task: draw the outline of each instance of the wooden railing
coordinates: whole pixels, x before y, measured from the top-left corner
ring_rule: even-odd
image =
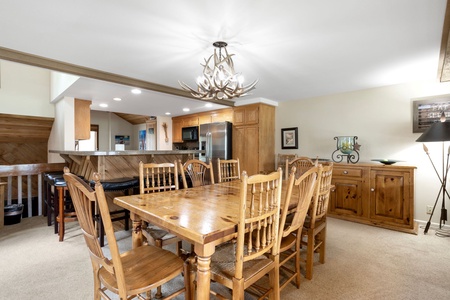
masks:
[[[8,205],[12,204],[13,199],[17,199],[17,203],[23,204],[27,207],[28,217],[32,217],[32,199],[37,197],[38,203],[38,215],[42,215],[43,201],[43,173],[48,172],[62,171],[66,163],[43,163],[39,164],[29,164],[7,165],[0,165],[0,181],[8,183],[5,192],[5,197]],[[27,203],[23,203],[25,198]]]

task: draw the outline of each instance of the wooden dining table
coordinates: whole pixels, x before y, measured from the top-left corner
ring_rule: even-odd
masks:
[[[146,221],[162,228],[193,244],[197,259],[197,299],[210,299],[210,267],[211,257],[215,251],[215,246],[231,239],[236,236],[239,213],[240,191],[240,181],[227,182],[191,188],[147,194],[139,194],[127,196],[120,196],[113,199],[115,204],[130,211],[130,217],[133,223],[132,240],[133,248],[142,245],[142,221]]]

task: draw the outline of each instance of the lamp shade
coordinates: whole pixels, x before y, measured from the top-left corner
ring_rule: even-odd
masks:
[[[450,141],[450,122],[436,122],[421,135],[416,141],[417,142],[435,142]]]

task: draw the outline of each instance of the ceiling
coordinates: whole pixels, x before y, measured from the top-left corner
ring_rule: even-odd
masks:
[[[216,104],[211,108],[204,108],[205,102],[186,97],[187,93],[180,91],[179,79],[193,87],[195,78],[202,72],[201,63],[213,53],[213,42],[220,40],[228,42],[228,52],[232,53],[236,71],[241,72],[248,83],[258,78],[258,84],[250,95],[236,99],[236,103],[264,99],[279,102],[302,99],[418,80],[437,80],[438,67],[446,6],[446,0],[379,0],[375,1],[347,0],[287,0],[283,1],[257,0],[238,1],[178,0],[167,1],[145,0],[122,1],[116,0],[76,1],[43,0],[39,1],[2,1],[0,12],[0,47],[17,52],[16,61],[23,61],[20,52],[128,78],[136,79],[143,91],[141,95],[130,94],[131,84],[110,83],[85,76],[61,95],[92,100],[92,109],[146,115],[162,115],[168,111],[174,116],[224,107]],[[151,92],[153,85],[167,89],[172,93]],[[99,103],[109,103],[109,108],[100,108]],[[113,101],[112,97],[122,97],[122,102]],[[191,107],[191,112],[182,112],[183,107]]]

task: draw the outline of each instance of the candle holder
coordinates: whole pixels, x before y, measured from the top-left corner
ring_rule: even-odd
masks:
[[[333,138],[336,140],[336,150],[332,154],[332,160],[335,162],[342,162],[345,156],[347,163],[357,163],[359,160],[359,152],[360,146],[357,142],[358,136],[337,136]]]

